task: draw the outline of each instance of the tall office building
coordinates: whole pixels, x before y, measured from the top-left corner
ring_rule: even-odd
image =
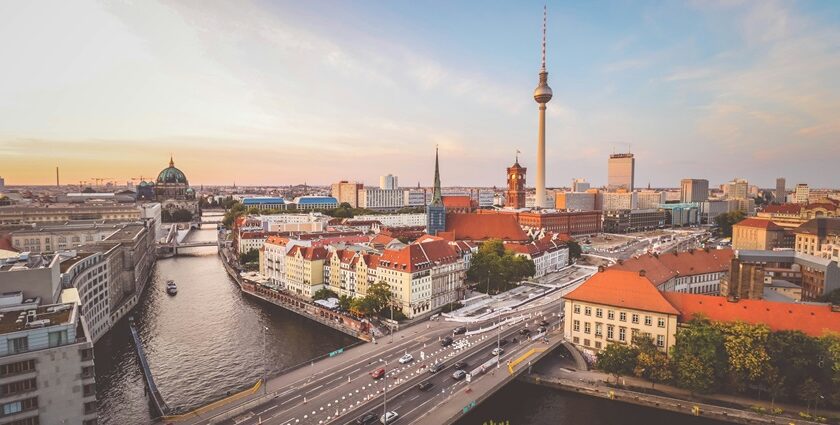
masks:
[[[724,193],[728,198],[733,199],[747,199],[749,196],[749,184],[747,180],[743,179],[735,179],[731,181],[726,183],[725,183],[723,187]]]
[[[539,83],[534,92],[534,99],[539,105],[539,124],[538,133],[537,166],[535,184],[536,190],[534,206],[538,208],[544,208],[548,207],[545,186],[545,117],[546,105],[551,99],[553,94],[551,89],[547,83],[548,73],[546,69],[546,36],[547,8],[544,8],[543,36],[542,45],[542,64],[539,76]]]
[[[798,204],[805,204],[809,203],[810,189],[808,185],[809,184],[801,183],[796,185],[794,196],[794,202]]]
[[[580,178],[574,178],[572,181],[571,192],[582,193],[580,192],[585,192],[590,189],[590,183],[585,180],[586,179]]]
[[[620,154],[614,154],[610,155],[608,165],[608,189],[613,190],[622,188],[630,191],[634,190],[635,159],[632,153],[622,153]]]
[[[387,190],[393,190],[399,188],[398,184],[398,180],[397,176],[389,174],[384,176],[380,176],[380,189]]]
[[[3,189],[5,184],[5,182],[2,176],[0,176],[0,189]]]
[[[515,162],[511,167],[507,168],[507,178],[508,188],[506,192],[505,206],[513,208],[524,208],[526,203],[525,183],[526,181],[525,177],[527,169],[518,163],[518,155]]]
[[[438,149],[436,148],[435,166],[434,185],[432,201],[426,208],[427,222],[427,227],[426,231],[428,234],[435,235],[439,232],[445,231],[446,227],[446,209],[443,203],[439,170]]]
[[[682,203],[691,202],[704,202],[708,199],[709,193],[709,184],[708,180],[702,179],[682,179],[681,184],[680,200]]]
[[[348,203],[353,208],[357,208],[359,205],[359,190],[364,188],[364,184],[343,180],[337,183],[333,183],[331,189],[332,196],[339,204],[344,203]]]
[[[786,203],[786,182],[784,177],[780,177],[776,179],[776,183],[775,198],[776,202],[781,203]]]

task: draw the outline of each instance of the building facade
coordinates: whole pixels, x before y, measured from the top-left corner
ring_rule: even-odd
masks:
[[[343,180],[337,183],[332,183],[331,190],[332,197],[336,200],[338,204],[347,203],[353,208],[357,208],[359,206],[358,191],[364,188],[363,184],[355,182],[350,182]]]
[[[404,190],[400,189],[384,189],[367,187],[359,190],[359,203],[361,208],[376,210],[396,210],[404,207]]]
[[[705,202],[709,196],[709,184],[708,180],[702,179],[683,179],[681,181],[680,202],[686,203],[691,202]]]
[[[399,188],[397,176],[389,174],[388,175],[380,176],[380,183],[379,187],[383,190],[394,190]]]
[[[620,154],[611,154],[608,161],[608,183],[607,188],[610,190],[623,189],[632,192],[635,187],[634,183],[635,167],[635,159],[632,153],[624,153]]]
[[[426,208],[426,232],[431,235],[437,235],[438,233],[446,230],[446,209],[443,203],[439,170],[439,165],[438,152],[436,148],[435,164],[434,183],[433,196],[430,204]]]
[[[519,165],[518,158],[512,166],[507,168],[507,186],[505,206],[512,208],[525,208],[525,193],[526,175],[527,169]]]
[[[572,211],[591,211],[596,209],[596,193],[586,192],[555,192],[555,208],[559,210]]]
[[[799,204],[808,204],[810,197],[810,189],[808,184],[801,183],[796,185],[794,193],[794,203]]]

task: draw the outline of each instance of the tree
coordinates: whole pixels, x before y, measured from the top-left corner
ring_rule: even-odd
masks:
[[[771,330],[765,325],[754,325],[741,322],[718,324],[718,328],[722,331],[724,338],[724,347],[727,354],[730,385],[737,391],[743,391],[748,383],[759,383],[771,367],[770,362],[770,357],[766,350],[768,337]]]
[[[370,297],[373,303],[374,311],[378,312],[384,308],[393,306],[393,296],[391,292],[391,288],[389,284],[380,280],[381,281],[371,284],[368,288],[367,293],[367,297]]]
[[[511,283],[516,283],[535,274],[535,266],[532,260],[517,255],[513,252],[506,249],[501,240],[491,240],[484,243],[472,258],[470,268],[467,272],[467,278],[471,281],[477,283],[477,290],[497,293],[506,290]]]
[[[818,340],[798,331],[779,331],[770,333],[767,339],[766,350],[770,357],[770,363],[773,368],[778,371],[786,384],[784,395],[793,396],[792,390],[798,390],[792,386],[805,382],[809,377],[819,382],[829,377],[831,365],[824,361],[828,355]]]
[[[814,379],[809,377],[797,388],[798,398],[802,401],[806,403],[806,407],[810,412],[811,402],[815,401],[821,394],[821,390],[820,386]]]
[[[840,287],[822,296],[819,300],[822,302],[827,302],[836,305],[840,305]]]
[[[369,316],[379,311],[376,307],[377,307],[375,300],[369,296],[359,298],[355,298],[351,301],[350,310],[354,314],[361,316]]]
[[[232,226],[235,219],[245,214],[247,207],[237,201],[233,200],[230,198],[224,201],[222,205],[225,205],[226,211],[222,221],[223,225],[229,228]]]
[[[715,222],[718,227],[720,232],[722,236],[727,237],[732,237],[732,225],[744,219],[745,217],[744,213],[740,211],[734,211],[727,213],[721,214],[715,217]]]
[[[619,343],[609,343],[605,349],[598,354],[596,365],[597,368],[616,377],[616,384],[618,384],[620,376],[625,375],[629,375],[633,373],[636,366],[636,358],[639,352],[637,348]]]
[[[582,249],[580,245],[577,241],[571,240],[566,243],[569,249],[569,259],[579,259],[582,254]]]
[[[350,310],[353,297],[351,297],[347,295],[342,295],[338,298],[339,300],[338,305],[341,310],[348,311]]]
[[[668,363],[668,359],[666,355],[656,347],[651,337],[639,335],[633,338],[633,343],[637,348],[639,352],[636,358],[636,365],[633,372],[635,376],[651,381],[653,388],[657,382],[666,382],[672,379],[672,375]]]
[[[775,399],[784,394],[785,388],[785,379],[775,367],[770,366],[763,378],[762,383],[771,398],[771,411],[775,406]]]
[[[259,251],[256,249],[252,249],[245,253],[241,253],[239,258],[240,260],[240,264],[246,264],[255,262],[259,261]]]
[[[191,221],[193,217],[193,213],[191,211],[184,209],[177,209],[171,214],[172,221],[177,222],[187,222]]]
[[[322,288],[318,290],[312,296],[313,300],[322,300],[330,298],[336,298],[338,295],[333,291],[327,288]]]
[[[721,331],[709,321],[701,317],[694,317],[684,328],[678,329],[675,344],[671,353],[671,364],[676,384],[693,392],[707,393],[716,390],[719,384],[724,381],[728,368],[726,352],[724,346],[724,337]]]

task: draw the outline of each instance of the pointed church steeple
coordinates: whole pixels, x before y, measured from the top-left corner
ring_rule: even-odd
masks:
[[[426,208],[427,221],[426,232],[432,235],[436,235],[440,232],[445,231],[446,227],[446,209],[442,199],[442,194],[439,167],[439,158],[438,149],[436,146],[434,186],[432,202]]]
[[[174,167],[174,160],[172,154],[170,157],[169,167]]]
[[[440,178],[439,169],[439,160],[438,149],[436,146],[435,168],[434,183],[434,187],[432,203],[438,205],[442,204],[442,195]]]

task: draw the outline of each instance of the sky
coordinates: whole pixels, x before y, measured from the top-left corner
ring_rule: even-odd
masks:
[[[98,178],[120,180],[154,178],[172,157],[193,184],[277,185],[303,183],[324,185],[344,178],[376,185],[381,174],[396,174],[403,186],[432,184],[435,146],[440,148],[441,175],[444,186],[502,186],[517,149],[534,182],[538,111],[532,96],[540,65],[543,1],[254,1],[105,2],[57,1],[0,2],[0,174],[8,184],[52,184],[59,165],[63,184]],[[547,66],[554,95],[547,109],[547,186],[568,186],[573,177],[583,177],[596,186],[605,184],[608,154],[630,150],[636,155],[636,181],[638,186],[675,187],[681,178],[707,178],[713,186],[738,176],[762,187],[774,187],[776,176],[818,187],[837,187],[840,136],[840,2],[829,0],[797,1],[585,1],[548,1]]]

